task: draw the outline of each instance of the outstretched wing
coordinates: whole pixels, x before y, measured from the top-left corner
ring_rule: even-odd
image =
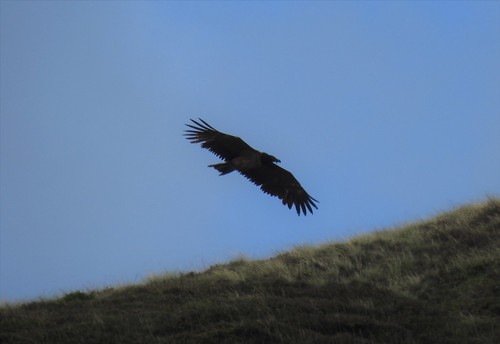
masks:
[[[201,143],[202,147],[207,149],[222,159],[226,161],[241,155],[241,152],[248,150],[253,150],[254,149],[244,142],[241,138],[222,133],[218,131],[199,117],[199,122],[195,120],[191,119],[194,124],[185,124],[192,129],[185,130],[185,136],[192,143]]]
[[[273,196],[276,196],[281,199],[283,204],[288,206],[289,210],[294,205],[298,215],[302,214],[307,215],[307,209],[312,215],[313,211],[312,207],[317,208],[315,202],[319,202],[308,194],[293,175],[288,171],[272,163],[263,165],[261,167],[239,172],[251,181],[258,186],[260,186],[262,191]]]

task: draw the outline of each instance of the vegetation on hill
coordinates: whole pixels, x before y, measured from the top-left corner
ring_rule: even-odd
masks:
[[[0,307],[0,343],[337,343],[479,343],[500,343],[500,200],[492,199],[484,203],[466,206],[425,221],[356,238],[348,242],[327,244],[317,247],[301,247],[266,260],[252,261],[241,259],[212,267],[204,272],[158,276],[140,285],[85,292],[77,291],[56,299]]]

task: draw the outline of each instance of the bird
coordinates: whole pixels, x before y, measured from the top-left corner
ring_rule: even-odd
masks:
[[[297,213],[300,217],[302,211],[305,217],[308,211],[312,214],[313,208],[318,209],[316,203],[320,203],[316,199],[309,195],[293,175],[293,174],[276,164],[282,162],[272,155],[254,149],[239,137],[220,132],[202,119],[197,120],[191,119],[191,123],[185,125],[190,128],[184,131],[184,136],[192,143],[196,144],[200,143],[202,148],[207,149],[225,162],[208,165],[218,171],[220,176],[236,171],[260,188],[266,194],[277,197],[290,209],[294,206]]]

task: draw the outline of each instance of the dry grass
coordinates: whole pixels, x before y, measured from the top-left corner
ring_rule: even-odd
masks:
[[[18,305],[5,305],[0,308],[0,342],[7,343],[402,343],[500,343],[500,200],[492,199],[484,203],[460,208],[429,220],[356,238],[346,243],[330,243],[315,247],[303,246],[266,260],[251,261],[241,257],[227,264],[216,265],[201,273],[171,274],[153,277],[141,285],[87,292],[76,291],[61,298]]]

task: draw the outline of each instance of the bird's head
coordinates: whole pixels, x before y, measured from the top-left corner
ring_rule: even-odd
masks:
[[[266,153],[262,153],[261,155],[261,159],[262,163],[280,163],[281,161],[275,157]]]

